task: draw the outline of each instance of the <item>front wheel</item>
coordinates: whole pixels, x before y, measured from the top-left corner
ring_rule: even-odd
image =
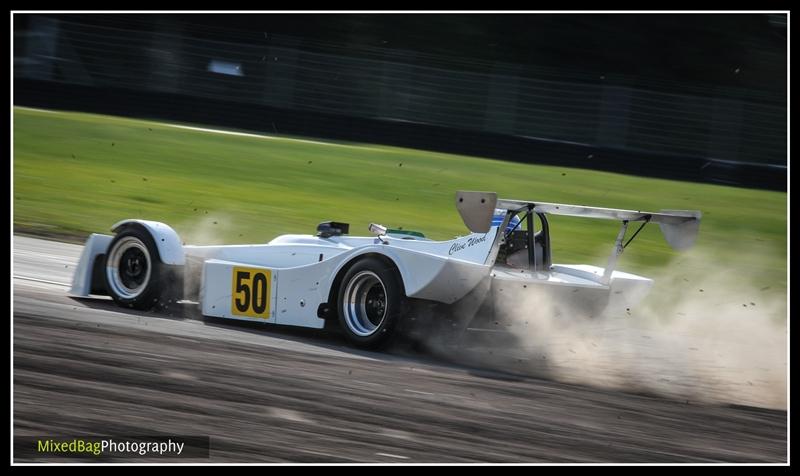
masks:
[[[165,306],[168,301],[173,299],[177,281],[176,272],[161,262],[156,245],[149,233],[138,228],[126,228],[116,235],[109,246],[105,261],[105,275],[107,292],[118,305],[143,310],[147,310],[158,304]]]
[[[338,310],[340,325],[349,341],[358,347],[375,349],[386,345],[394,337],[399,323],[405,314],[407,306],[402,282],[396,270],[385,262],[375,258],[365,258],[354,264],[346,273],[340,287],[338,295]]]

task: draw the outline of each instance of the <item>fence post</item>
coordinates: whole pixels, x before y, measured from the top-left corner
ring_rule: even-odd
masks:
[[[25,61],[14,67],[22,72],[21,77],[39,80],[52,80],[58,46],[60,29],[58,20],[37,16],[30,16],[30,28],[25,39]]]
[[[710,120],[707,153],[708,157],[735,161],[739,159],[739,147],[742,124],[742,106],[741,101],[715,97],[712,101],[712,111]]]
[[[420,119],[414,108],[412,87],[420,87],[415,80],[415,65],[416,53],[407,51],[394,52],[390,58],[388,54],[382,59],[378,116],[383,119],[397,119],[415,121]]]
[[[263,95],[263,103],[275,107],[289,109],[293,108],[295,89],[295,78],[297,71],[298,58],[301,53],[298,47],[300,42],[295,40],[284,37],[279,37],[280,45],[274,43],[279,39],[274,36],[270,36],[271,43],[262,59],[265,63],[265,77]]]
[[[630,87],[607,84],[602,84],[596,131],[597,144],[601,146],[619,148],[623,148],[627,146],[629,120],[632,95]]]
[[[149,88],[155,91],[171,93],[180,92],[182,71],[184,67],[183,49],[183,38],[182,23],[162,17],[157,17],[156,27],[151,35],[150,46],[147,57],[149,73]]]
[[[484,130],[491,132],[505,134],[514,134],[516,123],[516,107],[518,92],[518,67],[507,65],[497,66],[493,70],[490,77],[486,104]]]

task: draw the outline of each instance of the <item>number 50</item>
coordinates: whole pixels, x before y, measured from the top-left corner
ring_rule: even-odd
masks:
[[[234,287],[233,291],[234,305],[232,310],[234,314],[243,315],[253,317],[268,317],[269,311],[269,307],[270,291],[269,293],[270,274],[269,270],[239,269],[234,267]]]

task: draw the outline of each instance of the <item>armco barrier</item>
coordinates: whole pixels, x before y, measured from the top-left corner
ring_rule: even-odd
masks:
[[[584,144],[453,128],[410,121],[399,121],[366,117],[357,117],[286,109],[175,94],[136,90],[92,87],[57,82],[16,79],[14,83],[14,105],[80,111],[134,117],[202,124],[253,131],[261,133],[306,136],[360,142],[376,143],[520,162],[590,169],[636,175],[782,191],[787,190],[787,168],[782,166],[728,161],[714,158],[668,154],[639,150],[607,148]]]

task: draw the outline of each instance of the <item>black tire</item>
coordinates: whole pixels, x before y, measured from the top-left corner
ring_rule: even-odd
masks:
[[[180,266],[170,266],[162,263],[157,247],[150,233],[139,227],[133,226],[122,229],[112,241],[106,254],[103,274],[108,293],[117,304],[123,307],[145,310],[155,307],[164,308],[178,300],[182,290]]]
[[[396,335],[400,323],[408,312],[408,306],[402,281],[396,269],[380,259],[369,257],[358,261],[347,271],[340,285],[337,300],[337,312],[341,329],[352,344],[361,348],[376,349],[386,346]]]

